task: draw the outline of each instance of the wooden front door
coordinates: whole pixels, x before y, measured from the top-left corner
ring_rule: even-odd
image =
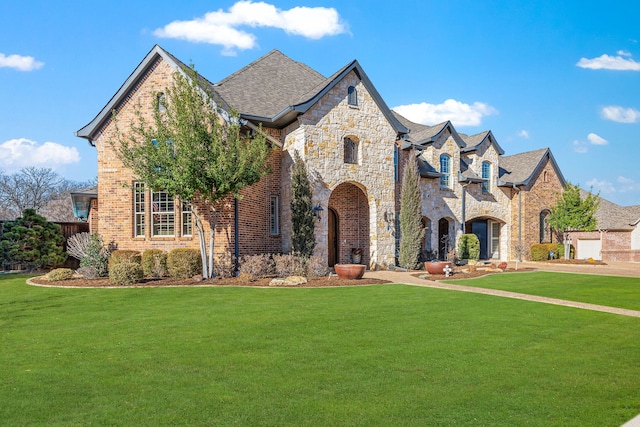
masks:
[[[328,210],[328,266],[333,267],[338,261],[338,219],[335,211],[331,207]]]

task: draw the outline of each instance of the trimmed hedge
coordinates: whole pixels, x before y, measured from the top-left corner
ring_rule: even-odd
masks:
[[[131,262],[136,264],[141,265],[141,255],[139,251],[131,250],[116,250],[111,253],[109,258],[108,265],[109,271],[116,265],[125,262]]]
[[[49,272],[46,276],[48,281],[56,281],[67,280],[72,278],[74,274],[73,270],[66,268],[58,268]]]
[[[202,262],[199,250],[187,248],[177,248],[170,251],[167,256],[167,267],[170,277],[177,278],[190,278],[197,275],[201,275],[202,271]]]
[[[163,277],[167,275],[167,254],[163,250],[157,249],[151,249],[143,251],[142,255],[142,259],[141,263],[145,277]]]
[[[109,270],[109,278],[111,283],[122,285],[130,285],[141,282],[144,277],[142,267],[138,263],[126,261],[121,261],[114,265]]]
[[[564,245],[555,243],[549,243],[545,244],[535,244],[531,246],[530,252],[531,260],[534,261],[543,261],[551,259],[558,259],[564,257]],[[572,253],[573,255],[573,248],[571,248]]]

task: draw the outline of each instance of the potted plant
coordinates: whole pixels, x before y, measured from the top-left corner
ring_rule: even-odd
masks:
[[[424,262],[425,270],[430,274],[444,274],[444,270],[447,266],[451,268],[452,263],[448,261],[442,261],[438,260],[438,251],[428,251],[424,254],[427,260]]]

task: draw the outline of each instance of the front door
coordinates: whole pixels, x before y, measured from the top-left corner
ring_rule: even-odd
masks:
[[[489,259],[488,252],[488,248],[487,235],[488,237],[487,222],[485,221],[473,221],[472,224],[472,233],[478,237],[480,245],[480,259]]]
[[[333,267],[337,263],[338,257],[338,219],[335,211],[330,207],[328,210],[328,266]]]

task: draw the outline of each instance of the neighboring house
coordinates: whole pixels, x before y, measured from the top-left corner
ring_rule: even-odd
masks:
[[[607,200],[600,198],[600,204],[596,214],[597,231],[589,232],[573,231],[568,234],[575,249],[575,259],[587,259],[591,258],[595,260],[612,261],[640,262],[640,206],[631,206],[625,207],[617,205]],[[581,196],[584,200],[588,192],[581,190]]]
[[[315,230],[317,243],[315,253],[327,260],[328,265],[350,262],[353,248],[363,249],[362,262],[373,268],[395,264],[402,171],[410,153],[417,155],[421,177],[423,223],[426,229],[423,251],[447,255],[463,232],[473,232],[480,237],[482,258],[501,260],[515,259],[518,247],[552,240],[545,219],[566,182],[548,148],[506,157],[491,131],[469,136],[458,133],[449,121],[435,126],[418,125],[390,110],[358,62],[354,60],[328,78],[274,50],[214,85],[203,79],[221,110],[237,110],[248,131],[262,125],[274,148],[270,161],[271,172],[256,184],[243,190],[241,201],[228,200],[220,206],[223,213],[217,227],[216,254],[231,252],[237,256],[258,253],[291,251],[290,179],[293,153],[298,150],[311,174],[314,205],[320,213]],[[106,242],[114,242],[122,249],[138,249],[188,247],[199,248],[193,232],[191,206],[161,191],[153,192],[119,161],[112,145],[114,130],[112,111],[117,113],[119,126],[126,128],[133,117],[134,106],[139,105],[145,117],[151,117],[154,100],[169,86],[174,72],[185,68],[184,64],[159,46],[153,48],[97,116],[75,134],[88,140],[98,150],[98,190],[89,215],[92,231],[100,233]]]

